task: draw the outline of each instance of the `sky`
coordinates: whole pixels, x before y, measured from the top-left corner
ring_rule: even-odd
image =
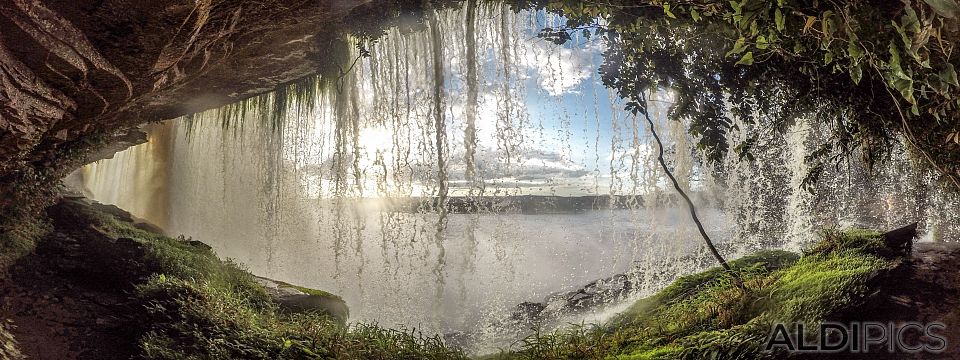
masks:
[[[641,176],[648,166],[633,163],[649,164],[651,151],[646,126],[622,112],[622,104],[601,82],[598,70],[605,45],[598,37],[586,38],[578,34],[562,46],[536,37],[540,29],[562,23],[562,18],[542,13],[513,13],[488,10],[480,14],[476,32],[479,81],[476,125],[477,143],[475,164],[486,186],[526,194],[576,195],[608,192],[614,177],[636,171]],[[412,168],[419,172],[414,192],[430,193],[431,177],[430,165],[434,164],[432,94],[433,89],[431,39],[428,31],[416,33],[393,31],[372,46],[373,58],[366,60],[357,69],[362,118],[358,142],[361,150],[360,168],[367,169],[392,163],[399,155],[395,139],[417,138],[408,150],[415,154]],[[455,193],[465,183],[466,77],[464,56],[466,39],[461,12],[449,11],[440,17],[444,63],[444,99],[448,149],[448,178]],[[393,103],[411,103],[412,111],[390,109]],[[406,117],[402,126],[390,125],[389,116]],[[377,187],[370,181],[363,185],[367,194]],[[327,170],[333,161],[328,155],[324,160]],[[505,38],[502,28],[510,28]]]

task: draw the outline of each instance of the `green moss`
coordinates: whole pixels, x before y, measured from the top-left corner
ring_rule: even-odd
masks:
[[[806,256],[794,266],[783,270],[775,274],[776,280],[773,284],[765,305],[769,316],[778,321],[796,321],[808,323],[816,323],[821,321],[832,312],[858,298],[865,296],[868,291],[867,281],[880,271],[890,266],[890,261],[855,250],[846,250],[822,255]]]
[[[22,216],[15,220],[10,220],[16,224],[9,226],[10,230],[0,231],[0,266],[4,266],[8,265],[13,261],[29,253],[33,250],[40,239],[50,232],[51,227],[48,222],[28,216]]]
[[[339,301],[343,301],[341,297],[331,293],[321,290],[309,288],[304,287],[290,284],[285,282],[276,281],[280,288],[292,288],[309,295],[317,296],[332,299]]]
[[[812,324],[822,321],[843,308],[851,305],[868,293],[870,280],[896,262],[878,256],[876,239],[882,239],[877,232],[856,230],[845,232],[826,232],[818,244],[802,258],[796,254],[780,251],[765,251],[730,262],[733,273],[716,268],[681,278],[655,295],[640,300],[612,320],[597,333],[537,334],[525,340],[515,352],[499,356],[505,359],[647,359],[763,359],[774,355],[761,352],[764,340],[775,322],[802,322]],[[543,348],[553,351],[543,358]],[[577,352],[585,347],[593,352]],[[575,349],[569,344],[579,344]]]
[[[854,250],[874,254],[880,254],[884,253],[886,249],[884,244],[883,233],[877,231],[864,229],[849,229],[844,231],[836,230],[825,230],[821,232],[820,240],[804,251],[804,255],[808,255],[824,254],[846,250]]]
[[[732,279],[721,267],[715,267],[703,272],[682,277],[655,295],[638,301],[611,321],[610,327],[621,327],[644,328],[662,326],[676,328],[689,323],[689,319],[677,322],[669,322],[665,325],[657,325],[662,323],[660,317],[656,314],[667,308],[672,308],[688,299],[703,298],[702,294],[708,289],[721,289],[730,288]],[[769,271],[789,266],[793,264],[799,259],[799,255],[790,252],[775,250],[770,250],[743,257],[728,263],[733,270],[749,279],[749,275],[758,271]],[[681,308],[674,312],[690,313]]]
[[[141,357],[148,359],[295,359],[318,358],[355,359],[465,359],[461,351],[446,347],[439,337],[425,335],[419,332],[384,329],[374,325],[358,324],[347,326],[331,316],[321,312],[293,313],[282,311],[271,301],[264,288],[257,283],[252,275],[233,262],[221,260],[207,247],[138,229],[133,224],[90,208],[81,208],[100,231],[115,239],[129,238],[143,250],[143,259],[137,259],[147,280],[136,286],[135,297],[144,311],[134,326],[140,335]],[[305,293],[340,300],[338,296],[319,290],[281,283],[281,286],[295,288]]]

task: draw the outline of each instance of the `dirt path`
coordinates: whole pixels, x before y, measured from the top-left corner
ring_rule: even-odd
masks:
[[[136,352],[136,340],[129,331],[124,331],[120,326],[125,315],[131,313],[127,307],[127,297],[123,286],[104,274],[112,270],[100,261],[103,246],[96,246],[97,239],[69,235],[72,225],[59,223],[56,230],[42,240],[34,253],[18,260],[0,282],[0,294],[5,315],[14,323],[12,331],[22,353],[31,359],[128,359]]]
[[[912,256],[882,279],[875,293],[862,303],[838,317],[837,321],[844,324],[867,321],[872,322],[901,324],[907,322],[914,322],[928,324],[936,322],[945,325],[945,329],[936,332],[945,337],[948,345],[945,352],[937,354],[928,352],[914,353],[874,351],[868,354],[856,355],[845,352],[831,355],[819,354],[808,355],[800,357],[806,359],[960,359],[960,243],[918,243],[914,248]]]

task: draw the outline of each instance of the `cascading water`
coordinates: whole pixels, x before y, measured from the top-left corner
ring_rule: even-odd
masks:
[[[87,196],[95,196],[98,201],[116,204],[122,203],[128,211],[148,220],[153,224],[164,228],[169,225],[169,178],[171,174],[172,156],[176,134],[174,130],[176,124],[172,122],[146,125],[147,143],[118,153],[108,161],[94,163],[80,169],[74,176],[81,176],[82,186],[87,188]],[[140,194],[134,198],[130,194]]]
[[[93,199],[117,205],[163,228],[168,234],[189,236],[213,246],[221,256],[237,259],[257,274],[338,293],[346,299],[353,319],[463,336],[474,350],[506,345],[499,326],[519,302],[535,301],[617,273],[645,274],[633,291],[636,297],[665,284],[672,276],[656,278],[651,269],[674,276],[708,265],[696,231],[665,182],[642,121],[624,112],[618,98],[603,88],[595,74],[603,44],[596,39],[579,38],[560,48],[535,37],[540,28],[562,24],[563,19],[546,14],[474,5],[429,14],[425,22],[391,30],[375,42],[365,44],[368,58],[344,49],[341,69],[304,88],[281,92],[150,128],[150,142],[79,170]],[[664,120],[671,93],[661,90],[651,104],[670,148],[669,160],[682,184],[694,194],[705,212],[706,226],[728,256],[767,247],[800,248],[816,228],[854,225],[887,228],[919,220],[933,239],[955,238],[960,232],[956,196],[938,190],[931,177],[915,170],[902,152],[870,179],[864,170],[827,172],[815,195],[800,189],[805,149],[821,142],[814,122],[800,122],[785,135],[772,134],[758,143],[755,163],[727,159],[722,178],[698,162],[683,124]],[[281,123],[258,124],[268,101],[285,104]]]

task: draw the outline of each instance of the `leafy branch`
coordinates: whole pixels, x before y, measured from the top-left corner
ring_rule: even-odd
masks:
[[[960,63],[960,4],[955,0],[915,0],[893,1],[856,0],[838,1],[778,0],[609,0],[585,3],[573,0],[541,0],[539,5],[567,16],[567,29],[546,29],[540,36],[558,43],[571,39],[569,33],[589,31],[610,43],[600,70],[605,84],[629,100],[644,88],[670,88],[678,97],[668,116],[672,119],[686,121],[699,149],[708,161],[719,164],[730,149],[749,160],[750,143],[733,143],[728,133],[739,130],[747,140],[755,138],[758,126],[784,131],[797,119],[813,117],[830,130],[824,144],[806,157],[812,168],[803,184],[813,184],[825,163],[841,164],[857,153],[868,167],[887,159],[900,138],[955,190],[960,191],[960,147],[953,134],[960,132],[960,82],[956,71]]]

